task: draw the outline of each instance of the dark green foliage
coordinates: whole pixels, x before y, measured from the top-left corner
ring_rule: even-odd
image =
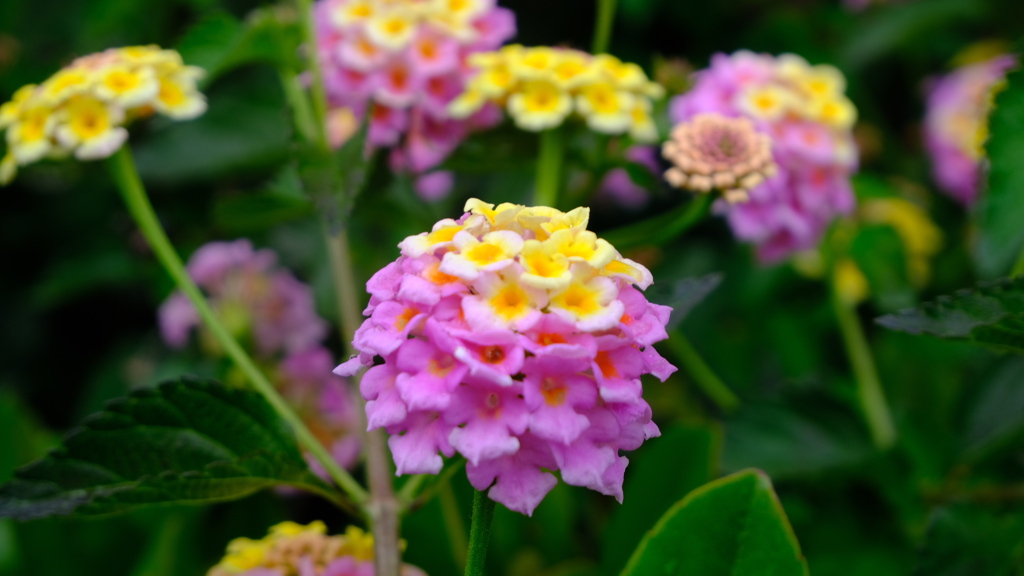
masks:
[[[669,510],[643,540],[621,576],[636,576],[658,574],[685,576],[797,576],[807,575],[807,566],[791,528],[767,476],[757,470],[746,470],[710,483],[692,492]]]
[[[985,146],[990,163],[988,171],[987,187],[977,217],[979,235],[975,252],[980,266],[986,275],[992,277],[1003,275],[1010,269],[1024,245],[1024,177],[1024,164],[1021,160],[1024,155],[1024,71],[1019,70],[1008,74],[1006,88],[996,95],[995,106],[989,122],[990,136]]]
[[[935,302],[924,303],[921,307],[878,318],[877,323],[888,328],[914,334],[927,334],[949,339],[965,339],[1016,352],[1024,352],[1024,276],[980,283],[975,289],[961,290],[950,296],[940,296]]]
[[[70,432],[60,447],[44,458],[18,471],[14,479],[0,490],[0,517],[27,519],[70,514],[91,515],[121,512],[148,505],[209,503],[240,498],[267,487],[285,484],[316,492],[326,492],[327,486],[310,472],[290,432],[260,395],[246,390],[229,389],[210,381],[184,379],[151,389],[136,390],[126,398],[110,402],[106,410],[86,419],[82,426]]]
[[[936,510],[931,516],[924,545],[919,554],[918,563],[914,572],[915,576],[1017,576],[1024,573],[1024,517],[1018,513],[1001,513],[965,505],[951,505]]]

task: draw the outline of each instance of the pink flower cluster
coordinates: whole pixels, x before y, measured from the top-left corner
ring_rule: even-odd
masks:
[[[764,262],[778,261],[797,251],[814,248],[833,219],[852,210],[855,202],[849,178],[857,168],[858,158],[851,131],[857,112],[845,95],[845,78],[832,66],[811,66],[799,56],[787,54],[776,57],[741,50],[731,55],[715,54],[709,68],[696,73],[694,86],[689,92],[675,98],[670,106],[673,123],[684,122],[699,114],[710,113],[751,119],[757,129],[771,137],[773,157],[779,169],[777,174],[749,192],[749,202],[732,205],[719,201],[715,209],[725,214],[737,238],[757,244],[758,258]]]
[[[1002,81],[1007,71],[1016,65],[1015,56],[1003,55],[984,61],[965,66],[935,81],[929,90],[924,131],[926,145],[932,158],[934,178],[942,189],[962,204],[971,206],[977,198],[981,175],[981,163],[984,156],[983,145],[988,136],[987,119],[991,109],[994,88]]]
[[[316,314],[312,290],[278,265],[276,255],[268,249],[254,250],[250,242],[244,239],[231,242],[212,242],[201,247],[192,256],[187,265],[188,274],[206,294],[211,307],[232,334],[254,353],[256,360],[267,367],[275,384],[311,429],[330,449],[339,464],[349,467],[355,464],[361,450],[356,424],[360,417],[344,381],[330,374],[334,356],[320,344],[327,332],[327,324]],[[207,352],[220,356],[222,352],[211,336],[203,331],[198,313],[183,292],[174,292],[159,309],[159,322],[163,340],[177,349],[186,345],[193,329],[200,329],[200,342]]]
[[[472,73],[467,63],[468,56],[474,52],[494,50],[515,34],[515,18],[511,11],[496,6],[495,0],[319,0],[315,9],[319,48],[327,93],[332,106],[349,110],[359,122],[370,108],[369,145],[376,147],[392,147],[391,162],[393,169],[422,173],[440,164],[473,129],[490,126],[501,120],[500,109],[491,105],[467,119],[453,119],[448,112],[448,106],[462,91]]]
[[[586,230],[590,210],[582,207],[566,213],[545,207],[527,207],[511,204],[493,205],[472,199],[460,220],[440,220],[431,231],[407,238],[400,245],[402,256],[373,276],[367,285],[371,300],[353,343],[361,353],[335,370],[345,376],[369,366],[361,385],[370,429],[385,428],[399,474],[439,473],[443,456],[464,455],[470,484],[511,509],[529,515],[558,481],[551,471],[559,471],[563,481],[622,499],[623,474],[628,460],[618,452],[633,449],[660,433],[642,396],[641,375],[652,374],[663,381],[675,370],[651,345],[667,337],[665,328],[671,309],[649,303],[641,291],[653,282],[648,269],[623,257],[607,242]]]

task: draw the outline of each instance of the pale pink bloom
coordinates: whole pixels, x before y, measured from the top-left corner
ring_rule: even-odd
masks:
[[[748,200],[748,192],[776,173],[777,169],[771,155],[771,141],[767,135],[757,132],[752,122],[745,118],[729,118],[713,113],[702,113],[673,128],[670,140],[664,143],[662,151],[664,157],[674,164],[665,174],[666,180],[674,186],[707,193],[714,189],[721,190],[726,201],[734,204]]]

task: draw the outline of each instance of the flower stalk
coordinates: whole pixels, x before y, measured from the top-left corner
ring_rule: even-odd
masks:
[[[264,396],[281,418],[293,428],[300,444],[316,458],[343,492],[358,506],[367,500],[367,493],[334,459],[277,391],[231,334],[222,324],[211,309],[202,293],[192,280],[165,233],[152,207],[138,173],[129,149],[125,146],[110,157],[108,164],[113,178],[132,216],[160,262],[179,288],[190,300],[204,323],[230,358],[234,361],[256,390]]]
[[[598,54],[606,53],[609,47],[616,9],[617,0],[597,0],[597,12],[595,24],[595,31],[592,46],[592,54]]]
[[[668,241],[682,234],[702,220],[709,213],[714,197],[709,193],[703,193],[696,196],[693,200],[670,211],[640,222],[608,232],[602,236],[621,249],[633,248],[644,245],[658,245]]]
[[[1020,254],[1014,266],[1011,271],[1010,276],[1013,277],[1024,275],[1024,249],[1022,249]]]
[[[544,131],[540,135],[540,143],[537,164],[535,197],[534,204],[538,206],[546,206],[557,208],[562,175],[561,171],[564,154],[564,136],[562,131],[558,126]]]
[[[734,412],[739,406],[740,400],[711,369],[684,335],[678,331],[667,340],[667,344],[672,354],[702,391],[724,412]]]
[[[469,542],[468,554],[466,562],[465,576],[485,576],[485,562],[495,504],[483,491],[474,491],[474,497]]]
[[[856,381],[858,401],[874,444],[880,450],[886,450],[894,444],[896,437],[896,432],[870,348],[853,305],[845,301],[838,292],[834,282],[832,282],[832,303]]]

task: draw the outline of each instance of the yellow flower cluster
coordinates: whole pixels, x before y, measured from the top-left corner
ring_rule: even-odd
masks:
[[[575,110],[584,118],[591,129],[606,134],[630,134],[633,139],[648,143],[657,141],[658,135],[652,116],[652,100],[664,97],[664,88],[649,80],[639,65],[622,62],[610,54],[593,55],[576,50],[546,47],[527,48],[519,45],[509,45],[498,51],[477,53],[470,57],[469,63],[479,71],[469,82],[464,93],[451,103],[449,113],[458,118],[468,117],[489,102],[497,103],[506,109],[520,128],[532,131],[540,131],[558,126]]]
[[[196,82],[203,74],[202,69],[184,65],[178,52],[153,46],[136,46],[108,50],[79,58],[39,85],[27,85],[17,90],[11,101],[0,106],[0,130],[6,129],[7,153],[0,162],[0,184],[6,184],[14,178],[17,168],[48,157],[63,157],[72,154],[81,161],[108,157],[123,145],[128,136],[124,126],[130,120],[158,112],[175,119],[195,118],[206,110],[206,101],[196,88]]]
[[[283,569],[285,574],[298,574],[300,562],[307,562],[315,566],[317,575],[334,560],[344,557],[349,557],[358,562],[368,562],[373,560],[373,537],[358,528],[349,526],[344,535],[327,536],[324,522],[316,521],[305,526],[292,522],[285,522],[271,527],[268,535],[262,539],[237,538],[229,543],[226,556],[208,572],[208,576],[231,576],[262,568],[269,569]]]
[[[922,208],[906,200],[898,198],[878,198],[865,201],[859,209],[859,219],[863,224],[888,226],[895,230],[902,242],[907,260],[907,272],[910,282],[918,288],[925,286],[930,278],[930,261],[942,247],[942,235],[941,231]],[[867,279],[852,259],[847,258],[839,261],[834,272],[837,291],[842,299],[852,304],[859,303],[867,298],[870,291]]]
[[[738,106],[751,117],[768,121],[775,121],[790,117],[794,117],[821,123],[839,130],[848,130],[856,123],[857,111],[852,102],[845,96],[846,82],[842,73],[833,66],[825,65],[810,66],[802,57],[792,54],[782,54],[776,60],[771,82],[757,83],[741,90],[738,99]]]

